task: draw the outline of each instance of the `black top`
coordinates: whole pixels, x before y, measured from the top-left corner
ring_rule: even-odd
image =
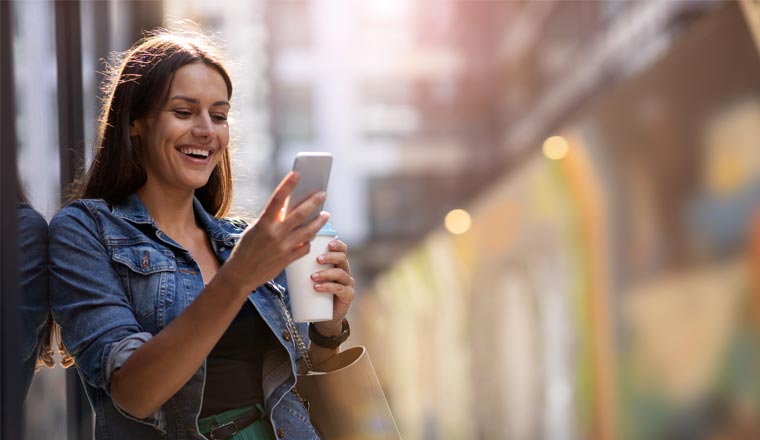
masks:
[[[262,384],[262,371],[263,353],[279,345],[274,334],[251,303],[247,300],[236,317],[208,356],[202,407],[200,417],[202,418],[221,413],[232,409],[264,403]]]

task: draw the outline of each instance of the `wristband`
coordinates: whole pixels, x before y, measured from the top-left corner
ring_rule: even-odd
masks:
[[[338,348],[341,344],[347,340],[350,334],[350,327],[346,318],[342,319],[342,330],[340,334],[336,336],[327,337],[320,334],[316,329],[312,322],[309,326],[309,337],[312,343],[323,348],[334,349]]]

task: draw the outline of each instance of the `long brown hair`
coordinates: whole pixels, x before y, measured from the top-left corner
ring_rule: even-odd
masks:
[[[147,35],[122,55],[122,62],[114,63],[109,67],[103,89],[105,95],[101,111],[93,161],[89,169],[81,178],[74,189],[72,199],[87,198],[101,198],[112,204],[120,201],[144,185],[147,177],[143,164],[139,138],[129,136],[129,127],[132,122],[152,114],[165,102],[176,71],[188,64],[201,62],[217,70],[225,81],[229,100],[232,94],[231,78],[222,63],[220,54],[213,41],[196,29],[187,29],[177,32],[158,29]],[[232,178],[228,147],[205,185],[194,192],[196,196],[207,211],[217,217],[224,217],[229,211],[232,198]]]

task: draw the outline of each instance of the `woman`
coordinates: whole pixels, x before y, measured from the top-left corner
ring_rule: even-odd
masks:
[[[51,292],[54,318],[61,326],[64,346],[73,357],[96,414],[96,439],[231,438],[319,438],[309,421],[308,411],[293,391],[298,352],[281,303],[289,301],[282,269],[308,252],[310,240],[329,218],[325,211],[304,226],[298,226],[326,197],[325,193],[316,193],[284,217],[281,213],[284,202],[300,177],[290,172],[274,191],[259,219],[250,226],[225,218],[231,199],[228,116],[232,91],[230,78],[210,41],[199,34],[175,34],[160,30],[132,47],[109,79],[94,159],[73,201],[54,217],[50,225]],[[354,282],[350,273],[345,242],[334,240],[320,261],[335,267],[312,275],[317,291],[335,294],[334,320],[297,328],[309,345],[309,353],[315,364],[334,356],[349,333],[345,316],[354,297]]]

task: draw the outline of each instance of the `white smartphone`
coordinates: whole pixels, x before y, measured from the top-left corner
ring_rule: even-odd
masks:
[[[285,204],[285,212],[286,214],[301,203],[307,198],[318,191],[322,191],[326,192],[332,163],[332,154],[325,152],[301,152],[296,155],[293,165],[293,171],[300,173],[300,180],[293,190]],[[316,208],[302,224],[306,224],[317,216],[322,211],[324,203]]]

